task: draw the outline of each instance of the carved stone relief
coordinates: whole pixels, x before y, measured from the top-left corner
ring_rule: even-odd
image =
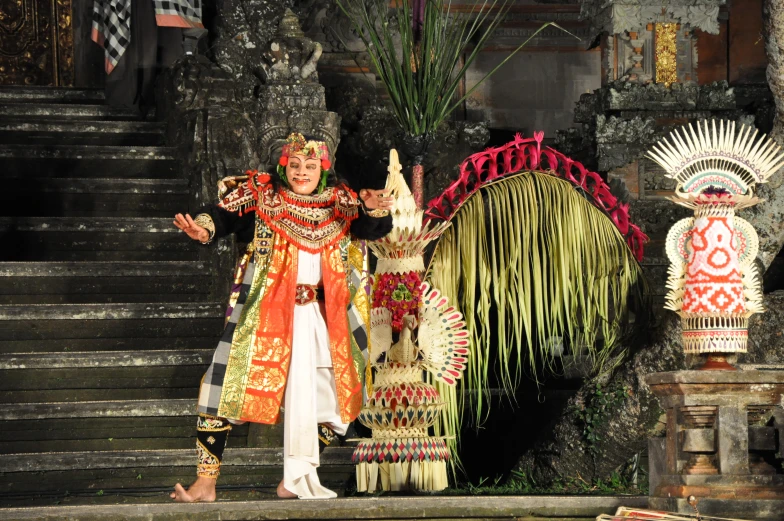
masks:
[[[72,86],[74,81],[73,36],[71,20],[71,0],[0,0],[0,85]]]
[[[662,82],[669,85],[673,75],[681,83],[697,83],[697,47],[693,32],[687,27],[678,27],[674,34],[666,34],[670,37],[674,37],[674,50],[669,44],[666,55],[662,54],[662,46],[656,32],[657,24],[649,24],[640,31],[619,33],[608,37],[605,52],[605,66],[608,81],[622,80],[639,83]],[[659,24],[659,34],[661,39],[662,32]],[[672,51],[675,55],[675,61],[672,60]],[[663,81],[666,76],[670,81]]]
[[[615,34],[641,31],[649,24],[674,22],[713,34],[718,34],[719,30],[718,18],[720,6],[725,4],[727,0],[671,0],[666,2],[653,0],[581,0],[581,18],[590,21],[592,35],[595,37],[602,33]]]

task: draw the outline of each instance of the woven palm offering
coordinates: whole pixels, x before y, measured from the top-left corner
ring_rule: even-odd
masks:
[[[679,221],[671,228],[666,240],[666,249],[670,264],[665,307],[678,313],[682,319],[684,351],[688,354],[706,354],[708,360],[703,369],[734,369],[725,360],[726,355],[747,352],[748,320],[752,314],[763,312],[759,275],[754,264],[758,249],[758,237],[751,224],[735,215],[737,210],[758,204],[761,200],[754,195],[754,185],[764,182],[783,165],[784,158],[775,142],[747,126],[736,127],[733,122],[698,122],[696,132],[691,125],[672,132],[648,153],[649,157],[663,167],[669,176],[678,182],[671,201],[694,210],[694,216]]]
[[[462,314],[449,304],[448,300],[421,278],[424,271],[423,252],[428,243],[437,238],[447,228],[448,223],[422,226],[423,211],[418,209],[401,173],[396,151],[391,150],[387,187],[395,198],[393,231],[382,240],[370,243],[370,247],[378,257],[371,314],[370,361],[375,370],[374,384],[368,393],[368,399],[358,418],[362,424],[372,429],[372,438],[360,441],[351,460],[357,465],[357,487],[359,492],[414,490],[437,491],[447,487],[447,464],[451,455],[444,438],[430,435],[431,427],[435,424],[444,405],[437,389],[422,378],[428,372],[438,381],[454,386],[462,375],[468,354],[469,337]]]

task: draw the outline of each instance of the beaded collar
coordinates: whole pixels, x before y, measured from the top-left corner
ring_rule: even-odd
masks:
[[[220,204],[225,209],[242,213],[254,210],[259,219],[263,220],[274,232],[281,234],[301,249],[312,253],[316,253],[335,243],[348,234],[351,222],[358,217],[360,203],[356,195],[347,186],[330,187],[316,195],[298,195],[288,189],[276,190],[269,182],[269,176],[265,174],[258,174],[254,172],[249,179]]]

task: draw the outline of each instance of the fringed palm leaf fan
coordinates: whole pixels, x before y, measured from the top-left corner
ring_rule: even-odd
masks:
[[[620,362],[623,352],[619,341],[625,332],[631,295],[643,297],[644,282],[636,256],[642,257],[641,245],[647,237],[628,221],[627,207],[616,200],[599,176],[551,149],[540,150],[541,133],[533,141],[520,138],[505,146],[478,154],[464,161],[460,177],[440,199],[430,203],[429,215],[447,217],[452,226],[441,236],[429,265],[429,281],[463,312],[472,341],[463,385],[474,391],[487,389],[491,358],[496,357],[498,365],[495,369],[505,390],[513,391],[526,366],[536,375],[538,364],[550,365],[554,360],[553,340],[561,338],[572,353],[587,352],[594,364],[593,370],[608,369]],[[459,432],[464,392],[434,382],[448,406],[440,417],[440,430],[451,436]],[[485,407],[483,392],[471,392],[473,410],[479,419]]]

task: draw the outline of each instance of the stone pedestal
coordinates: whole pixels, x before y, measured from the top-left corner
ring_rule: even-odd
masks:
[[[663,462],[651,484],[650,508],[686,513],[693,512],[687,498],[695,496],[701,514],[752,519],[780,519],[784,508],[784,473],[782,466],[784,435],[784,412],[781,405],[784,392],[784,370],[743,370],[739,371],[680,371],[651,374],[645,380],[667,413],[666,443],[650,443],[651,459]]]

